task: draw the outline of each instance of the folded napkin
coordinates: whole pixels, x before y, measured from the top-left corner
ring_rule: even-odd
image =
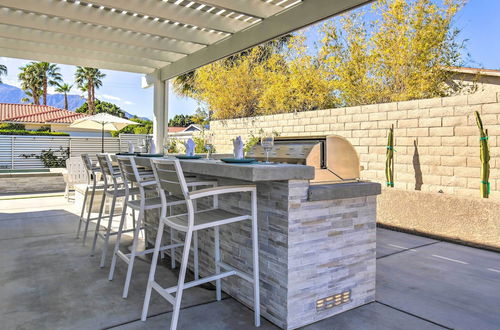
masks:
[[[190,137],[185,143],[186,152],[186,156],[194,156],[195,147],[195,143]]]
[[[237,138],[233,140],[233,152],[235,159],[244,159],[243,150],[244,145],[240,135]]]
[[[154,154],[156,153],[156,149],[155,145],[154,140],[151,140],[150,143],[150,148],[149,153]]]
[[[128,145],[128,153],[134,153],[135,149],[134,151],[134,145],[131,141],[127,141]]]

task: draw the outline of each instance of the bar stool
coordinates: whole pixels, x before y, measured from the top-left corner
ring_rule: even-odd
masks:
[[[254,300],[255,326],[260,326],[259,268],[258,255],[257,201],[256,185],[221,186],[189,192],[179,161],[175,159],[153,159],[152,163],[155,176],[159,188],[162,204],[166,206],[168,193],[185,200],[187,207],[187,214],[166,216],[166,207],[163,207],[159,224],[142,313],[141,320],[146,321],[152,289],[156,291],[164,298],[173,305],[172,320],[170,330],[176,330],[178,321],[183,290],[208,282],[216,281],[216,299],[221,301],[221,279],[232,275],[236,275],[252,283],[254,290]],[[252,226],[253,275],[247,274],[221,261],[219,235],[219,226],[250,219]],[[186,233],[178,282],[176,286],[165,288],[161,287],[155,280],[155,272],[164,229],[165,225],[176,230]],[[188,263],[190,243],[194,232],[214,227],[214,237],[215,249],[214,254],[215,274],[204,278],[185,283],[185,277]],[[200,198],[222,194],[241,193],[251,193],[251,214],[237,214],[220,209],[214,209],[195,212],[193,202]],[[225,270],[221,273],[221,268]]]
[[[85,166],[87,174],[87,184],[85,185],[83,205],[82,206],[81,213],[77,229],[76,237],[78,240],[81,229],[82,222],[85,223],[84,231],[83,235],[82,244],[83,246],[85,243],[88,231],[88,228],[90,221],[99,219],[97,217],[91,218],[91,213],[95,195],[95,191],[102,191],[103,186],[103,182],[97,180],[100,173],[100,168],[93,166],[90,158],[88,154],[82,154],[81,158]],[[86,216],[85,215],[86,203],[90,192],[90,202]]]
[[[125,261],[128,265],[125,283],[123,293],[123,298],[127,298],[135,257],[152,253],[155,249],[150,249],[143,251],[138,251],[137,247],[139,240],[139,234],[141,229],[145,229],[148,225],[143,221],[145,210],[160,209],[163,205],[159,196],[151,197],[146,197],[146,188],[153,186],[156,190],[157,184],[155,180],[149,176],[144,177],[139,170],[133,157],[127,156],[117,156],[119,164],[125,185],[126,195],[124,203],[124,212],[128,206],[134,211],[139,211],[135,228],[131,253],[126,254],[119,250],[122,230],[125,218],[123,211],[115,245],[114,252],[108,279],[113,280],[117,257]],[[160,247],[158,251],[170,250],[172,268],[175,268],[175,248],[183,246],[183,243],[178,244],[174,244],[174,233],[172,229],[170,232],[170,244]],[[208,186],[215,187],[218,181],[200,180],[191,177],[187,187],[193,187]],[[172,195],[166,196],[167,202],[165,206],[170,210],[170,214],[172,214],[172,206],[185,205],[185,200]],[[138,187],[140,192],[140,199],[136,200],[129,200],[128,190],[133,186]],[[194,247],[195,271],[195,277],[199,276],[198,273],[198,247],[196,243]]]
[[[107,254],[109,238],[112,236],[117,235],[118,231],[112,231],[112,226],[117,198],[124,198],[126,195],[126,191],[122,180],[120,171],[113,167],[109,154],[96,154],[102,172],[104,184],[103,185],[103,196],[100,207],[99,215],[97,221],[92,248],[91,256],[93,256],[95,252],[96,244],[98,236],[104,240],[101,256],[100,268],[104,267]],[[108,198],[112,198],[108,215],[103,216],[104,206]],[[108,223],[104,230],[104,234],[100,233],[101,225],[101,221],[106,218],[108,218]],[[141,194],[138,188],[133,188],[128,190],[129,196]],[[122,230],[122,232],[130,232],[135,230],[135,219],[133,219],[133,229]],[[122,215],[125,210],[122,207]]]

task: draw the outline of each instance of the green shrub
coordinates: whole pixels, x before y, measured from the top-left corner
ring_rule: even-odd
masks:
[[[69,148],[60,147],[58,150],[54,150],[50,149],[46,150],[42,150],[41,154],[37,155],[38,154],[21,154],[20,157],[29,158],[33,158],[40,159],[43,163],[46,168],[62,168],[66,167],[66,161],[69,157]]]
[[[0,123],[0,130],[25,130],[25,125],[21,124],[7,123]]]
[[[71,135],[69,133],[59,132],[36,131],[21,130],[5,129],[4,129],[0,129],[0,135],[22,135],[43,136],[67,136]]]

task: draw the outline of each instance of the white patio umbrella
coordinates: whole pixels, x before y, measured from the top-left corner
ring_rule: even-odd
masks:
[[[139,123],[105,113],[98,113],[98,114],[80,119],[74,121],[70,126],[70,127],[95,130],[100,129],[102,141],[101,146],[101,152],[104,153],[104,131],[116,131],[120,130],[129,125],[135,125],[139,124]]]

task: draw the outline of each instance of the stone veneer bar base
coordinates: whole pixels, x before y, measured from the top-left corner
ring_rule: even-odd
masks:
[[[373,195],[329,200],[308,200],[309,180],[257,182],[259,227],[261,310],[262,316],[284,329],[294,329],[320,320],[375,300],[376,195],[380,192],[380,185],[376,184],[379,192]],[[221,239],[222,261],[251,274],[251,255],[250,222],[242,222],[221,227]],[[201,277],[214,272],[213,256],[214,246],[212,229],[199,232],[200,271]],[[251,308],[253,292],[251,284],[234,276],[223,280],[223,291]],[[250,195],[240,194],[220,197],[219,206],[230,211],[247,212],[250,208]],[[350,302],[331,308],[317,311],[316,300],[350,290]],[[220,185],[247,184],[252,182],[217,177]],[[148,223],[156,224],[158,220],[158,211],[148,211],[146,217]],[[152,242],[156,233],[154,227],[147,232],[147,242]],[[182,250],[178,249],[175,256],[179,261]],[[192,270],[192,254],[189,265]]]

